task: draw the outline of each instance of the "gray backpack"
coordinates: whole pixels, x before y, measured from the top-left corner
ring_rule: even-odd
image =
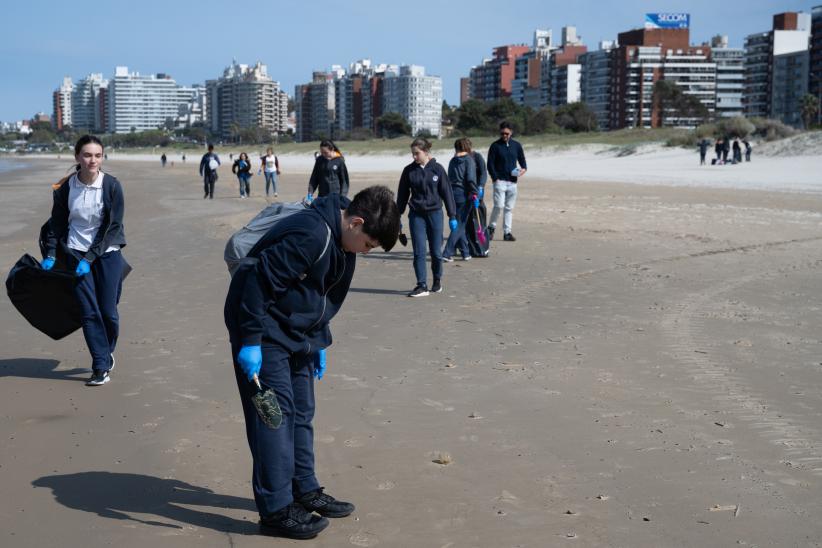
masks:
[[[232,277],[243,262],[257,261],[246,256],[261,238],[279,222],[283,219],[301,211],[306,211],[310,207],[302,202],[289,202],[281,203],[277,202],[269,205],[244,226],[230,237],[225,247],[224,256],[229,272]],[[315,264],[322,258],[328,249],[331,237],[331,230],[326,223],[327,235],[325,245],[322,252],[315,262]]]

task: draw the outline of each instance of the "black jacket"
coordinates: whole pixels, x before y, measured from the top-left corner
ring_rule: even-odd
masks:
[[[251,168],[251,164],[249,160],[241,160],[239,159],[233,162],[232,169],[232,173],[239,175],[237,176],[244,175],[250,175]],[[246,165],[243,169],[239,166],[241,161],[244,161]]]
[[[209,174],[213,171],[209,166],[210,159],[213,157],[220,166],[221,163],[219,157],[216,153],[208,152],[202,156],[201,161],[199,167],[199,174],[202,176]]]
[[[122,247],[126,246],[123,223],[124,207],[124,197],[120,182],[113,176],[104,173],[103,182],[103,207],[101,224],[89,249],[82,258],[92,263],[96,258],[105,253],[110,246],[115,245]],[[46,255],[56,257],[58,250],[64,253],[69,229],[69,211],[68,204],[70,185],[70,179],[68,179],[53,192],[53,203],[52,212],[44,236]]]
[[[488,175],[486,163],[484,158],[479,152],[473,151],[472,156],[474,160],[477,170],[477,186],[483,189],[487,181]]]
[[[492,143],[489,149],[487,163],[488,172],[493,182],[500,180],[516,183],[518,179],[510,174],[518,166],[527,169],[524,152],[520,143],[511,138],[506,144],[501,138]]]
[[[477,169],[475,161],[471,155],[466,154],[462,156],[455,156],[450,160],[448,170],[449,183],[453,186],[461,187],[467,196],[478,193],[477,178]]]
[[[321,155],[317,157],[309,182],[308,191],[311,194],[318,189],[318,197],[326,196],[331,193],[336,193],[342,196],[347,196],[349,188],[349,177],[343,156],[338,156],[329,160]]]
[[[431,158],[424,168],[415,162],[413,162],[406,166],[402,172],[397,193],[397,203],[401,215],[405,212],[406,206],[417,213],[440,210],[444,203],[448,217],[456,218],[456,208],[452,192],[446,172],[441,165],[437,163],[435,159]]]
[[[259,345],[264,341],[275,343],[291,353],[310,353],[332,344],[329,322],[339,310],[348,292],[355,268],[356,254],[343,251],[341,240],[341,208],[347,208],[351,200],[333,194],[314,201],[310,209],[290,215],[278,223],[253,247],[248,256],[259,260],[241,265],[231,281],[224,309],[224,316],[232,344]]]

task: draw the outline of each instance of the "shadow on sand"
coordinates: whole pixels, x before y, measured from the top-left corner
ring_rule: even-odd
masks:
[[[69,508],[93,513],[104,518],[132,521],[152,526],[176,529],[182,529],[181,523],[225,533],[255,534],[259,531],[256,521],[238,520],[221,514],[189,509],[183,506],[206,506],[216,508],[228,508],[244,510],[258,515],[252,499],[216,494],[210,489],[194,486],[179,480],[158,478],[144,475],[93,471],[73,474],[45,476],[32,482],[33,486],[51,489],[57,502]],[[139,519],[131,514],[153,515],[172,522]]]
[[[92,369],[80,368],[76,368],[69,370],[56,370],[61,361],[50,359],[24,358],[0,359],[0,378],[5,377],[15,377],[45,379],[60,380],[86,381]]]
[[[349,292],[354,293],[359,293],[381,295],[406,295],[408,292],[408,290],[393,290],[387,289],[365,288],[355,288],[351,287],[353,288],[349,288]]]

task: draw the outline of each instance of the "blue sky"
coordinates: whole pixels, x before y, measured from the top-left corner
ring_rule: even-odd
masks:
[[[2,37],[0,41],[0,121],[26,119],[39,110],[51,114],[51,94],[66,74],[77,80],[91,72],[101,72],[109,78],[118,64],[145,75],[164,71],[186,86],[218,76],[233,58],[249,65],[259,60],[268,65],[270,75],[291,95],[296,84],[310,80],[311,72],[367,57],[376,62],[425,65],[428,72],[443,77],[446,101],[456,103],[459,98],[459,77],[464,76],[497,45],[530,42],[534,28],[552,28],[557,38],[563,25],[574,25],[590,49],[603,39],[614,39],[619,32],[642,26],[645,12],[687,12],[691,14],[691,42],[701,42],[718,33],[729,35],[732,46],[741,46],[745,35],[770,29],[773,14],[784,11],[806,11],[822,1],[622,0],[618,2],[583,0],[557,2],[530,0],[503,1],[476,0],[465,2],[402,2],[387,0],[286,2],[258,0],[236,0],[232,2],[175,0],[93,1],[16,0],[3,5]]]

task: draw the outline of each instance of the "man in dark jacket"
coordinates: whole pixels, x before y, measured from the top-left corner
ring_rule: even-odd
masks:
[[[397,241],[400,219],[393,193],[384,186],[374,186],[361,191],[351,200],[334,193],[314,201],[311,208],[285,218],[279,222],[256,244],[232,279],[225,305],[225,320],[230,336],[235,372],[244,411],[247,437],[253,458],[253,490],[263,533],[294,538],[313,538],[328,525],[327,517],[344,517],[353,512],[354,506],[325,494],[315,475],[313,445],[314,377],[321,378],[325,367],[325,350],[332,342],[329,323],[343,303],[353,276],[357,253],[366,253],[378,245],[389,251]],[[282,414],[282,425],[277,429],[269,429],[258,416],[251,400],[256,391],[255,374],[263,386],[274,389]]]
[[[504,211],[503,221],[504,241],[515,241],[516,239],[511,232],[512,222],[512,213],[517,199],[517,179],[525,175],[527,168],[523,149],[520,143],[512,139],[513,130],[511,125],[507,122],[501,122],[500,127],[500,139],[494,142],[489,149],[487,164],[488,172],[493,182],[494,194],[494,204],[488,229],[490,235],[492,239],[496,228],[496,223],[501,211]]]
[[[201,159],[199,170],[199,174],[203,177],[204,185],[204,198],[213,199],[214,187],[218,177],[217,172],[217,168],[221,163],[218,156],[214,151],[214,145],[208,144],[208,151]]]

